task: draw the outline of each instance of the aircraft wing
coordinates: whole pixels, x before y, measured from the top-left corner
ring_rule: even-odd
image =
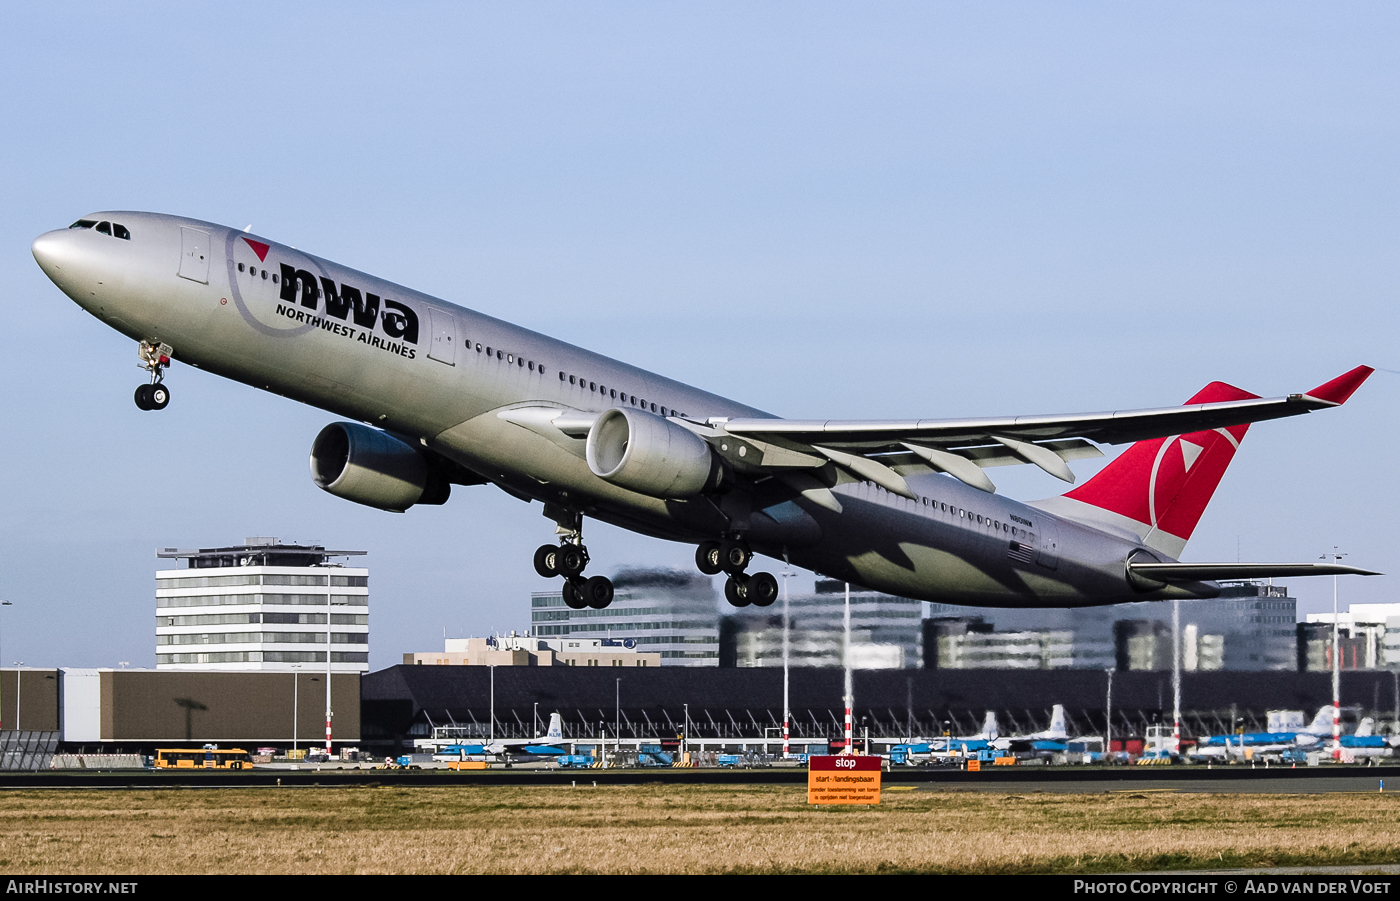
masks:
[[[1043,415],[968,419],[840,420],[734,419],[710,421],[712,445],[723,434],[756,444],[760,454],[748,460],[765,469],[803,469],[829,461],[860,479],[876,482],[894,493],[914,497],[901,476],[931,470],[945,472],[984,491],[996,490],[980,469],[1013,463],[1031,463],[1068,482],[1075,478],[1064,461],[1103,454],[1089,442],[1116,444],[1209,430],[1302,414],[1343,404],[1374,370],[1362,365],[1306,393],[1160,408],[1065,415]]]
[[[1327,575],[1379,575],[1380,573],[1344,565],[1307,563],[1142,563],[1130,561],[1128,565],[1130,572],[1150,580],[1168,583],[1175,582],[1216,581]]]

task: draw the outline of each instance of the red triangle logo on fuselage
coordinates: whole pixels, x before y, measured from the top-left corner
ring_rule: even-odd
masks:
[[[270,245],[252,239],[247,237],[242,238],[253,250],[259,258],[260,262],[264,262],[267,254],[270,248]]]

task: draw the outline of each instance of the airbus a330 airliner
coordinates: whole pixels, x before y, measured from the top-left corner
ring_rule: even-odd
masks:
[[[329,425],[311,442],[311,475],[318,486],[339,497],[388,511],[447,501],[451,485],[491,484],[523,500],[539,500],[559,539],[534,553],[539,574],[564,577],[563,597],[574,609],[607,607],[614,590],[606,576],[583,577],[589,559],[581,531],[588,516],[648,535],[694,544],[700,571],[727,574],[725,596],[735,606],[772,604],[778,585],[771,573],[747,573],[754,552],[782,558],[827,576],[910,598],[983,606],[1081,606],[1218,595],[1219,579],[1366,572],[1333,564],[1202,564],[1177,561],[1250,423],[1339,406],[1373,371],[1360,366],[1306,393],[1266,399],[1215,381],[1179,407],[1090,414],[876,421],[787,420],[230,227],[180,217],[137,212],[100,212],[35,239],[32,253],[47,276],[78,305],[134,341],[151,379],[136,390],[137,406],[158,411],[170,401],[164,374],[173,359],[354,419]],[[1026,504],[998,496],[984,469],[1027,462],[1073,484],[1068,460],[1103,455],[1094,443],[1134,443],[1090,480],[1064,495]]]

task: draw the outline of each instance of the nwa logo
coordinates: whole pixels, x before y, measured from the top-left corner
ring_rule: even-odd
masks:
[[[371,330],[378,324],[389,338],[416,345],[419,338],[419,321],[415,311],[402,303],[373,294],[343,283],[338,286],[332,279],[322,277],[318,280],[311,272],[282,263],[280,299],[291,304],[299,301],[301,307],[315,311],[323,294],[326,316],[345,322],[349,320],[362,329]]]

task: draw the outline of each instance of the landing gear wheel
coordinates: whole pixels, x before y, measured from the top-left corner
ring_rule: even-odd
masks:
[[[588,607],[601,610],[609,606],[614,596],[614,585],[607,577],[595,576],[586,580],[583,584],[581,594]]]
[[[566,577],[574,577],[579,575],[587,565],[589,559],[586,550],[580,545],[564,545],[558,548],[555,560],[557,572]]]
[[[777,599],[779,588],[776,578],[768,572],[760,572],[748,577],[746,585],[747,594],[755,607],[769,607]]]
[[[152,410],[162,410],[167,406],[170,400],[170,391],[163,383],[157,383],[152,385],[148,386],[147,398]]]
[[[534,567],[539,575],[546,578],[551,578],[560,574],[558,566],[558,556],[560,549],[557,545],[543,545],[534,552]]]
[[[582,588],[585,583],[583,579],[567,579],[564,583],[562,590],[562,597],[567,607],[576,610],[584,609],[589,606],[582,593]]]
[[[722,544],[717,541],[705,541],[698,546],[695,557],[697,568],[705,575],[715,575],[723,571]]]
[[[752,552],[746,542],[742,540],[729,540],[722,545],[722,566],[723,570],[733,576],[741,575],[752,559]]]
[[[749,606],[752,602],[748,591],[747,580],[740,576],[732,576],[725,582],[725,597],[732,606],[739,608]]]
[[[149,411],[152,409],[150,397],[150,391],[152,386],[149,384],[142,384],[137,387],[134,396],[134,400],[139,409],[145,411]]]

